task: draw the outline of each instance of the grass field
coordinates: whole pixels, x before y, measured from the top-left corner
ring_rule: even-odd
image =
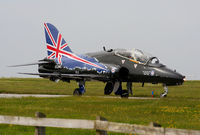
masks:
[[[200,130],[200,81],[187,81],[184,85],[175,87],[169,87],[169,93],[167,98],[151,100],[125,99],[111,99],[94,97],[98,95],[103,95],[103,91],[105,84],[100,82],[87,82],[86,85],[87,93],[84,95],[90,95],[93,97],[76,97],[54,98],[11,98],[13,99],[0,98],[0,115],[11,115],[30,116],[34,116],[35,112],[38,111],[45,113],[47,117],[58,118],[92,119],[95,119],[98,114],[106,118],[110,121],[148,125],[151,121],[159,123],[164,127],[174,128],[193,129]],[[76,82],[71,82],[70,84],[61,82],[55,83],[49,81],[45,79],[34,79],[2,78],[0,81],[0,93],[20,93],[65,94],[72,94],[73,89],[77,87]],[[138,83],[134,83],[133,88],[134,96],[151,97],[151,91],[154,90],[155,96],[158,97],[163,90],[162,85],[156,85],[146,84],[144,88]],[[17,126],[11,125],[0,125],[0,135],[28,134],[33,135],[34,133],[34,128],[32,127]],[[95,131],[89,130],[51,128],[47,128],[47,134],[57,135],[62,134],[95,134]],[[112,135],[117,133],[108,133]]]

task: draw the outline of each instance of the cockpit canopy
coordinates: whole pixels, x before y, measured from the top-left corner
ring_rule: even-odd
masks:
[[[130,59],[131,59],[140,63],[147,64],[159,64],[159,60],[158,58],[153,56],[154,55],[149,54],[138,49],[124,50],[126,49],[117,49],[116,52],[116,54],[122,56],[120,57],[124,57]]]

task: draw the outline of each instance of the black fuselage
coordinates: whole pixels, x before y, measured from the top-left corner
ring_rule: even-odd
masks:
[[[86,54],[92,57],[95,57],[99,62],[104,64],[109,67],[110,67],[111,71],[114,66],[115,68],[116,72],[112,75],[111,79],[117,79],[121,81],[128,82],[139,82],[146,83],[144,82],[153,83],[162,83],[168,85],[181,85],[184,81],[184,76],[168,68],[164,65],[158,63],[152,64],[150,64],[138,63],[129,59],[116,55],[115,51],[108,52],[106,51],[101,51],[103,52],[90,53]]]

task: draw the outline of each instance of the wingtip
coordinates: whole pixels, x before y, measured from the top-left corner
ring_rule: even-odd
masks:
[[[29,75],[39,75],[36,73],[26,73],[18,72],[18,74]]]
[[[19,65],[8,65],[10,66],[6,66],[9,67],[19,67]]]

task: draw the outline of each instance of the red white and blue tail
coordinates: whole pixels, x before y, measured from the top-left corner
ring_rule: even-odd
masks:
[[[49,23],[44,23],[45,34],[46,40],[48,59],[55,59],[56,61],[57,62],[61,64],[62,62],[62,52],[68,52],[72,53],[72,52],[70,48],[62,36],[59,32],[57,28],[53,25]]]
[[[48,59],[54,59],[57,64],[61,64],[63,67],[71,69],[74,69],[78,67],[81,68],[87,68],[88,70],[92,69],[96,69],[99,73],[100,72],[107,70],[107,68],[96,60],[95,58],[89,58],[89,57],[84,55],[80,55],[73,53],[68,45],[62,36],[59,32],[56,27],[49,23],[44,23],[45,28],[45,32],[47,48]]]

